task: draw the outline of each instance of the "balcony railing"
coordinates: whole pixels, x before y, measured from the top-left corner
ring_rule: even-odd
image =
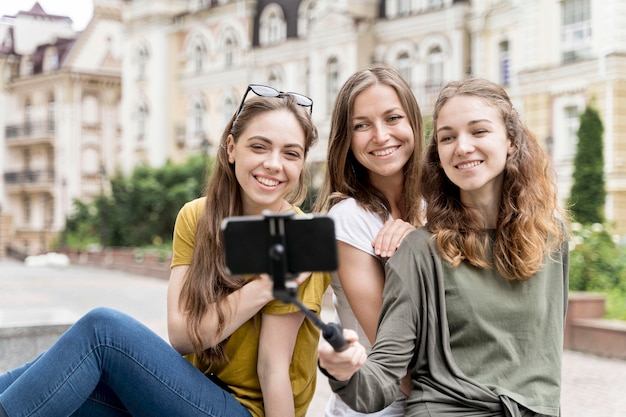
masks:
[[[26,138],[32,138],[50,136],[55,133],[55,123],[52,121],[42,121],[40,122],[28,122],[23,124],[9,125],[5,127],[5,136],[7,140]]]
[[[27,171],[7,172],[4,174],[4,178],[5,184],[9,185],[42,184],[50,184],[54,182],[55,175],[54,170],[25,170]]]

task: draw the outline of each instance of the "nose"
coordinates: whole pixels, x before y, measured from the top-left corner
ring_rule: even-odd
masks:
[[[373,141],[379,144],[383,144],[387,142],[389,140],[390,136],[389,130],[385,124],[381,123],[376,123],[374,127],[374,134]]]
[[[279,153],[280,152],[270,152],[265,159],[263,163],[264,168],[271,171],[280,171],[282,168],[282,164],[281,157]]]
[[[470,153],[474,151],[474,146],[471,138],[464,134],[460,134],[457,138],[456,143],[456,151],[457,155],[462,155]]]

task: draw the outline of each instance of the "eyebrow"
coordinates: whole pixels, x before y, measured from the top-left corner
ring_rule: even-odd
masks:
[[[403,109],[402,107],[393,107],[389,109],[382,112],[382,114],[386,116],[386,115],[400,113],[406,113]],[[366,120],[370,118],[368,116],[358,115],[354,115],[352,118],[353,121],[358,120]]]
[[[481,123],[486,123],[493,124],[493,122],[491,120],[487,119],[476,119],[478,120],[473,120],[468,123],[468,126],[470,126]],[[443,126],[437,129],[437,133],[444,130],[453,130],[452,127],[448,126]]]
[[[252,140],[259,140],[264,142],[270,145],[274,145],[274,142],[270,139],[264,136],[254,135],[247,139],[247,143],[248,142]],[[289,143],[285,145],[282,147],[289,148],[297,148],[304,152],[304,147],[301,145],[297,143]]]

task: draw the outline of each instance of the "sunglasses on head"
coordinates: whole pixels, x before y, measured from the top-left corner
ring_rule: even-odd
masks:
[[[311,115],[312,114],[313,100],[310,98],[301,94],[293,92],[284,92],[268,86],[256,84],[250,84],[247,89],[243,97],[240,105],[235,115],[235,120],[237,119],[243,108],[247,96],[250,91],[261,97],[272,97],[281,98],[287,95],[289,95],[293,97],[298,105],[305,107],[309,107]]]

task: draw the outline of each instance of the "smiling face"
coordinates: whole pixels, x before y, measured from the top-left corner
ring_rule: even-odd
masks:
[[[414,151],[414,133],[396,92],[393,88],[387,85],[378,83],[371,86],[359,94],[355,99],[353,108],[351,149],[357,161],[368,170],[371,182],[379,188],[392,179],[401,178],[404,167]]]
[[[287,110],[275,110],[260,114],[251,120],[236,142],[232,134],[228,138],[227,145],[228,159],[235,167],[235,175],[241,188],[244,215],[261,214],[263,210],[278,212],[286,209],[290,205],[283,199],[296,187],[304,165],[305,157],[305,133],[293,114]]]
[[[488,104],[481,98],[465,95],[451,97],[440,109],[436,122],[437,130],[436,135],[438,152],[441,165],[447,177],[460,188],[461,199],[464,203],[487,204],[497,204],[500,200],[504,170],[508,156],[513,150],[502,118],[497,108]]]

